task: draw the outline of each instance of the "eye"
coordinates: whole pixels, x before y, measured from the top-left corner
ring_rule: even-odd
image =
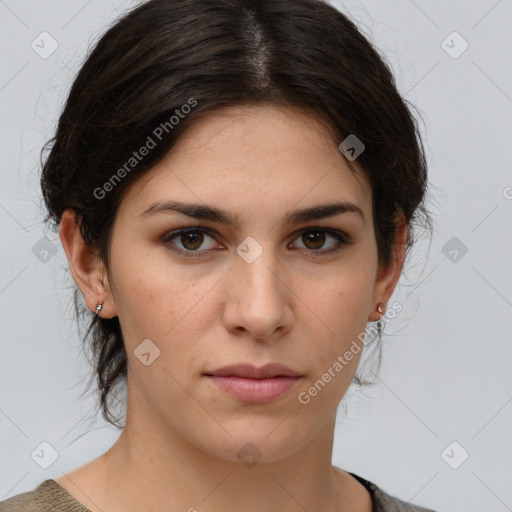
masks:
[[[216,246],[214,244],[201,251],[197,250],[204,244],[205,237],[214,239],[207,229],[203,228],[189,228],[167,233],[162,239],[163,243],[170,244],[170,249],[180,254],[190,257],[200,256],[200,252],[207,252]],[[174,246],[175,242],[181,244],[181,248]]]
[[[296,240],[300,240],[305,247],[303,247],[316,255],[324,255],[333,253],[341,250],[344,245],[352,244],[352,242],[346,234],[340,231],[324,228],[309,228],[309,229],[302,231]],[[335,243],[330,245],[332,247],[322,250],[320,250],[330,237]]]
[[[198,257],[215,249],[215,245],[225,248],[216,242],[209,229],[201,227],[195,227],[193,228],[186,228],[167,233],[161,239],[172,251],[186,257]],[[303,244],[305,249],[311,254],[315,256],[327,255],[341,250],[343,246],[353,243],[351,239],[344,233],[340,231],[326,228],[309,228],[302,231],[295,240],[300,240]],[[321,250],[321,249],[329,239],[334,241],[329,248]],[[204,247],[205,242],[208,238],[214,241]],[[293,249],[298,247],[292,242]],[[303,249],[299,245],[298,249]]]

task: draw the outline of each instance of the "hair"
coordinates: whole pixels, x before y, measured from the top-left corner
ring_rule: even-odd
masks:
[[[386,265],[392,261],[398,214],[402,214],[408,227],[406,257],[415,240],[415,225],[431,226],[430,214],[426,208],[427,170],[425,154],[416,120],[412,115],[407,101],[400,96],[390,68],[378,51],[349,18],[323,0],[151,0],[138,6],[119,19],[104,33],[90,52],[76,77],[58,122],[55,136],[43,146],[41,186],[47,212],[45,222],[52,221],[56,229],[65,210],[72,209],[84,240],[109,269],[109,243],[117,208],[129,186],[161,160],[173,147],[185,129],[202,116],[234,106],[276,105],[294,109],[322,120],[339,145],[348,135],[355,135],[366,147],[357,160],[371,184],[374,227],[379,263]],[[103,418],[117,427],[109,409],[109,396],[118,383],[126,382],[127,360],[119,319],[94,317],[86,310],[90,322],[83,341],[90,340]],[[155,144],[143,158],[134,158],[134,152],[150,142]],[[79,289],[75,288],[75,309],[79,315]],[[370,383],[356,375],[354,381],[361,385]],[[357,172],[346,157],[352,172]]]

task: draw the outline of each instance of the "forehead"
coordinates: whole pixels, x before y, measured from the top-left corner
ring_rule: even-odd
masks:
[[[241,210],[265,211],[266,207],[273,211],[322,202],[343,200],[355,203],[370,216],[371,208],[371,190],[365,174],[356,161],[352,162],[357,174],[353,173],[338,149],[338,144],[332,134],[320,119],[288,108],[271,106],[236,106],[198,118],[187,129],[163,160],[132,184],[123,201],[125,207],[140,210],[150,202],[175,199],[221,205],[236,214]]]

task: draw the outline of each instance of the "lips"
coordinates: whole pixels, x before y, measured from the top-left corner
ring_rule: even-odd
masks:
[[[249,364],[242,364],[227,366],[205,374],[205,377],[217,388],[241,402],[259,404],[270,402],[284,395],[294,387],[303,378],[299,373],[279,363],[271,363],[259,368],[255,367]]]
[[[300,377],[301,375],[288,367],[279,363],[270,363],[260,368],[254,367],[252,364],[241,364],[226,366],[205,374],[211,376],[229,377],[231,376],[242,377],[252,379],[262,379],[282,376],[289,377]]]

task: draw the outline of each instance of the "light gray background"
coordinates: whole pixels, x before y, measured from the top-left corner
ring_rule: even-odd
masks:
[[[332,463],[377,483],[381,488],[406,500],[443,511],[455,510],[497,512],[512,510],[512,387],[510,381],[512,314],[511,257],[512,157],[512,0],[457,0],[449,1],[375,0],[360,2],[346,0],[335,4],[357,21],[392,64],[400,91],[420,110],[430,166],[430,181],[435,185],[430,206],[435,216],[436,228],[427,260],[428,241],[421,241],[392,300],[404,302],[405,311],[388,325],[380,385],[363,395],[347,395],[348,418],[339,416]],[[45,479],[59,476],[102,454],[115,440],[119,433],[99,418],[90,420],[91,399],[79,399],[89,374],[75,326],[65,257],[57,236],[41,224],[38,157],[42,143],[51,137],[67,91],[88,47],[112,20],[135,3],[126,1],[75,0],[47,2],[0,0],[1,38],[2,47],[0,89],[1,124],[0,253],[1,398],[0,419],[1,439],[0,500],[32,489]],[[58,459],[47,469],[40,468],[30,455],[44,440],[58,451]],[[59,43],[56,51],[44,60],[30,46],[45,30]],[[54,242],[57,253],[45,263],[34,254],[33,247],[44,236]],[[453,32],[457,31],[470,46],[462,55],[453,58],[463,47]],[[470,456],[456,469],[449,467],[461,462],[465,450]],[[444,452],[454,440],[459,444]]]

